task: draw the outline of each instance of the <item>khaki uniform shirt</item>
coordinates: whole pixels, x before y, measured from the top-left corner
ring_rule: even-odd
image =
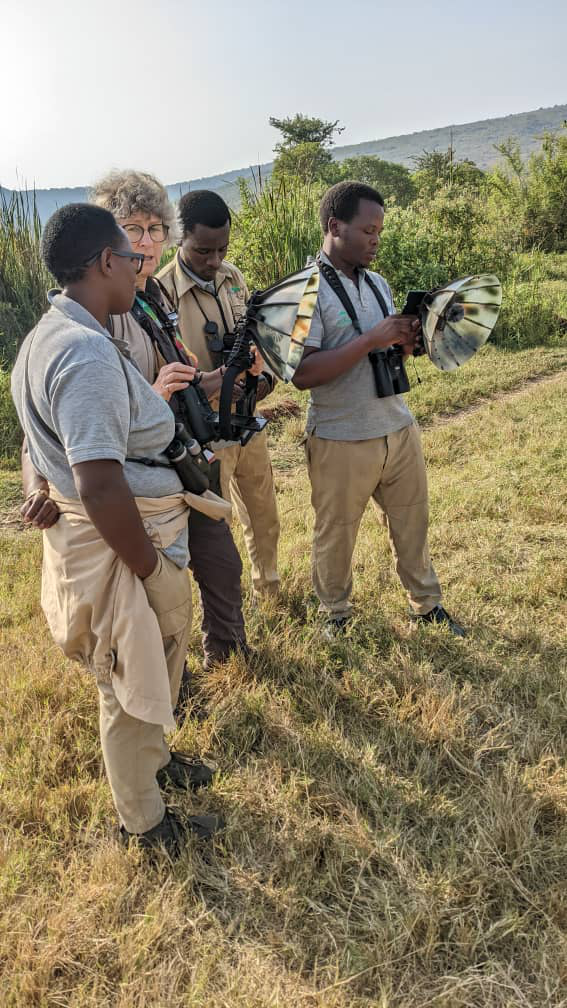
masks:
[[[220,365],[220,360],[214,360],[208,345],[208,339],[204,329],[206,320],[217,322],[220,337],[227,331],[231,331],[239,318],[244,314],[249,294],[244,278],[238,269],[230,263],[224,261],[217,273],[215,281],[216,292],[226,323],[225,327],[219,305],[214,295],[201,287],[196,280],[184,272],[179,262],[179,249],[174,258],[157,275],[167,292],[179,315],[178,324],[184,344],[197,357],[199,369],[210,372]]]

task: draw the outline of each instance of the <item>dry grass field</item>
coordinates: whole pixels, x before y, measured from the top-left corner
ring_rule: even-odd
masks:
[[[431,487],[431,548],[449,608],[469,630],[466,641],[455,640],[441,630],[409,632],[402,590],[394,578],[385,534],[369,508],[362,525],[355,560],[356,620],[344,641],[322,643],[309,573],[311,515],[307,479],[298,440],[302,418],[283,408],[270,427],[282,525],[282,599],[246,612],[257,661],[250,669],[237,659],[211,674],[200,673],[197,618],[190,655],[199,686],[195,712],[175,738],[177,747],[212,756],[222,768],[212,789],[198,798],[170,795],[180,811],[221,809],[228,820],[225,834],[207,849],[192,842],[178,862],[148,865],[138,851],[117,846],[112,803],[101,767],[95,689],[88,676],[62,658],[49,638],[39,606],[40,535],[17,527],[18,472],[2,473],[0,776],[0,1006],[6,1008],[532,1008],[567,1006],[567,702],[565,618],[567,419],[567,350],[531,350],[515,354],[486,349],[456,376],[444,376],[418,361],[422,383],[409,397],[422,425]],[[280,388],[275,400],[300,403],[299,394]]]

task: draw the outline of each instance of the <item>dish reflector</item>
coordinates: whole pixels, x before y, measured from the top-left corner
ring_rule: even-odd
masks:
[[[282,280],[265,290],[254,294],[247,309],[249,320],[253,322],[259,349],[269,366],[278,377],[287,382],[291,380],[302,358],[305,341],[308,335],[317,300],[320,276],[318,266],[314,263]]]
[[[442,371],[452,371],[466,362],[486,343],[497,321],[502,301],[502,287],[495,275],[485,274],[458,279],[425,297],[420,312],[425,350],[435,366]]]

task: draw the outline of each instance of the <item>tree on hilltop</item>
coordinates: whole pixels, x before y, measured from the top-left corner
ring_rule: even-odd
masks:
[[[293,176],[307,182],[318,180],[327,182],[336,180],[332,177],[333,161],[329,148],[334,142],[333,137],[335,133],[340,134],[344,128],[338,125],[338,120],[333,122],[298,114],[284,119],[269,118],[270,124],[282,133],[282,140],[275,145],[274,151],[277,155],[274,162],[274,174],[276,178]]]
[[[278,119],[274,117],[269,118],[270,125],[281,132],[283,139],[275,145],[274,150],[279,153],[283,150],[305,143],[318,144],[324,147],[332,146],[334,142],[333,137],[335,133],[339,134],[344,131],[344,127],[339,126],[339,120],[333,122],[306,116],[298,113],[294,116],[283,119]]]

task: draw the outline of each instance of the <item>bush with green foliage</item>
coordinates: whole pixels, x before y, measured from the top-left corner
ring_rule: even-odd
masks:
[[[386,206],[396,204],[405,208],[414,200],[417,191],[411,174],[405,166],[385,160],[373,155],[362,155],[357,157],[347,158],[339,162],[333,162],[334,174],[332,181],[353,180],[365,183],[379,190],[384,199]]]
[[[334,180],[333,173],[335,164],[329,151],[319,144],[314,142],[305,142],[288,149],[283,149],[274,162],[273,173],[274,180],[287,179],[299,179],[306,183],[312,182],[319,179],[331,184]]]
[[[413,159],[416,165],[416,170],[411,177],[417,193],[423,198],[433,196],[440,190],[447,188],[464,188],[471,190],[482,191],[486,181],[486,175],[476,164],[468,159],[459,160],[455,158],[453,148],[449,147],[447,151],[439,151],[425,152],[421,155]]]
[[[498,322],[491,337],[491,342],[498,346],[519,350],[535,346],[555,346],[565,343],[565,327],[566,321],[562,316],[561,293],[550,288],[546,282],[548,275],[546,262],[541,254],[534,252],[520,261],[516,261],[514,268],[505,281],[503,293],[503,303]]]
[[[393,208],[387,212],[376,265],[389,281],[398,304],[409,288],[430,289],[457,277],[479,272],[495,273],[502,279],[510,273],[512,253],[504,228],[487,211],[485,202],[475,190],[449,185],[439,189],[432,197],[418,200],[408,208]]]

